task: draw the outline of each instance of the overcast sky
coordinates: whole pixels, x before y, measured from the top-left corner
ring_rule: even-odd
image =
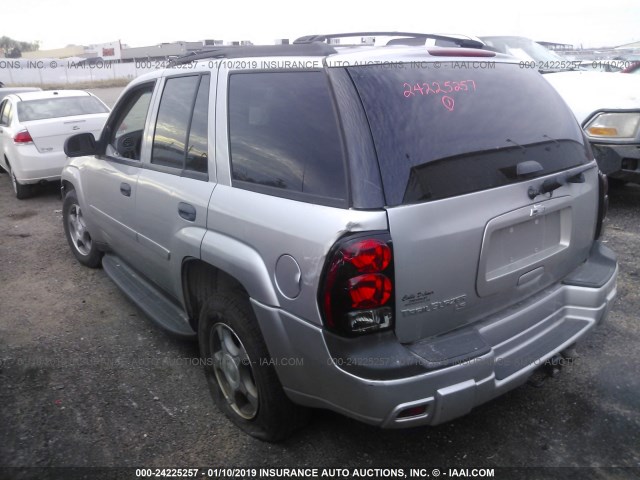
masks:
[[[141,2],[133,0],[69,0],[62,2],[47,0],[22,0],[12,2],[2,1],[0,34],[22,41],[41,41],[41,49],[61,48],[69,44],[86,45],[120,40],[124,44],[134,47],[181,40],[196,41],[206,39],[251,40],[255,43],[272,43],[277,38],[295,38],[307,34],[370,30],[458,33],[473,35],[523,35],[538,40],[572,44],[585,47],[614,46],[640,40],[640,0],[536,0],[524,3],[498,0],[400,0],[374,1],[324,0],[320,2],[277,0],[196,1],[192,0]]]

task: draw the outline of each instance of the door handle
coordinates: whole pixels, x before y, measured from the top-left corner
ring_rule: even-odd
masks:
[[[196,217],[196,212],[195,208],[191,205],[183,202],[178,203],[178,212],[181,217],[191,222],[195,221]]]
[[[131,187],[129,184],[125,183],[121,183],[120,186],[120,190],[121,194],[127,197],[130,197],[131,195]]]

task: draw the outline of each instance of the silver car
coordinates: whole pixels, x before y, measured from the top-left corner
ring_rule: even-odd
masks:
[[[606,182],[573,115],[553,88],[535,71],[520,68],[516,59],[480,49],[472,41],[451,39],[457,46],[448,48],[424,46],[341,47],[325,43],[331,36],[304,37],[292,45],[221,48],[177,61],[175,67],[137,77],[123,92],[97,141],[88,133],[69,138],[64,149],[71,158],[62,175],[64,229],[73,254],[83,265],[102,268],[149,317],[176,335],[197,338],[213,396],[220,409],[248,434],[270,441],[282,440],[304,421],[306,407],[327,408],[370,424],[388,428],[439,424],[468,413],[471,409],[527,381],[536,369],[578,341],[605,319],[616,294],[617,261],[614,254],[599,241],[608,200]]]

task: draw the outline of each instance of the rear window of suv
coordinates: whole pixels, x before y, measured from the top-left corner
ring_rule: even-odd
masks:
[[[472,68],[473,62],[441,62],[418,65],[405,64],[403,68],[391,69],[378,66],[358,66],[347,68],[362,100],[371,129],[378,156],[387,205],[391,206],[439,199],[496,187],[526,180],[516,175],[517,164],[527,161],[537,161],[542,168],[532,176],[544,175],[586,163],[591,160],[588,156],[581,130],[571,112],[553,88],[537,72],[520,69],[518,65],[476,61],[492,68]]]

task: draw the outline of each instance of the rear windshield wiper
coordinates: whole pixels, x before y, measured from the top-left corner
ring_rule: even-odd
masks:
[[[562,186],[568,183],[584,183],[585,181],[584,172],[596,167],[593,165],[587,165],[571,172],[555,176],[546,180],[537,188],[532,186],[528,190],[528,197],[533,200],[536,197],[547,193],[551,193]]]

